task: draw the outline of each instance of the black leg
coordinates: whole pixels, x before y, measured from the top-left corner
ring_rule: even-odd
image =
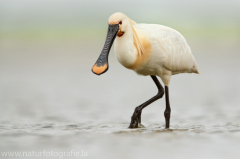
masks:
[[[165,86],[165,90],[166,104],[166,108],[164,114],[166,123],[166,127],[164,128],[169,128],[170,122],[170,118],[171,110],[169,100],[169,93],[168,86]]]
[[[136,107],[134,112],[131,118],[131,122],[129,128],[137,128],[141,122],[141,117],[142,109],[143,109],[150,104],[155,101],[162,97],[164,94],[164,90],[162,86],[158,80],[157,77],[152,75],[151,77],[155,83],[158,89],[158,91],[157,95],[153,97],[149,100],[137,107]]]

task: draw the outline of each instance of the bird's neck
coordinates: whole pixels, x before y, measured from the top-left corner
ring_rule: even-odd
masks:
[[[117,36],[115,40],[114,48],[116,56],[118,60],[124,67],[129,68],[133,65],[136,60],[137,56],[137,52],[136,48],[134,44],[133,37],[133,32],[131,28],[131,26],[129,26],[129,27],[125,32],[123,36],[119,37]]]

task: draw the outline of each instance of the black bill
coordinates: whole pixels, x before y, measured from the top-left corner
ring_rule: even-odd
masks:
[[[108,58],[109,52],[113,43],[114,39],[115,39],[118,32],[119,26],[119,24],[115,24],[113,25],[109,25],[106,39],[104,46],[100,55],[98,59],[92,68],[92,72],[95,74],[100,75],[106,72],[107,71],[109,66],[108,65]]]

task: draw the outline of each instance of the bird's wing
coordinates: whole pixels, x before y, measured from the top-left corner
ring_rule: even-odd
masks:
[[[133,26],[137,27],[137,28],[146,30],[146,32],[151,38],[152,39],[156,40],[160,47],[161,48],[159,53],[167,55],[166,56],[166,60],[165,58],[164,65],[165,67],[173,72],[177,73],[184,72],[189,72],[194,71],[194,67],[197,71],[197,67],[196,62],[191,52],[191,50],[184,37],[177,31],[171,28],[162,25],[152,24],[138,24]]]
[[[163,47],[165,49],[163,49],[167,55],[167,58],[165,62],[165,67],[166,67],[172,71],[175,72],[181,72],[186,71],[190,69],[192,69],[194,63],[193,58],[190,47],[189,46],[184,38],[181,34],[174,30],[170,29],[166,30],[160,31],[160,35],[158,39],[159,45]]]

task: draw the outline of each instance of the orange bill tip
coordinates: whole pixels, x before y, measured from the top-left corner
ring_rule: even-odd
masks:
[[[104,66],[98,66],[95,64],[92,68],[92,72],[98,75],[99,75],[105,72],[106,71],[107,71],[108,66],[106,62]]]

